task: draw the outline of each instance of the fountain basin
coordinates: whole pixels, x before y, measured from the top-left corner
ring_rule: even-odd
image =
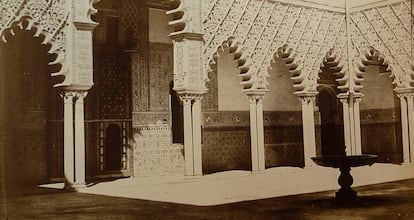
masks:
[[[376,160],[378,156],[376,155],[365,154],[361,155],[337,155],[323,156],[313,157],[311,158],[316,164],[320,166],[336,168],[345,167],[355,167],[368,165],[370,166],[375,163]]]
[[[353,183],[353,178],[350,173],[351,167],[356,167],[361,166],[370,165],[374,164],[378,156],[376,155],[367,155],[336,155],[313,157],[311,158],[316,164],[322,166],[335,168],[339,168],[340,172],[340,175],[338,179],[338,183],[341,187],[335,194],[335,198],[337,202],[341,204],[348,205],[355,203],[357,199],[357,193],[350,187]]]

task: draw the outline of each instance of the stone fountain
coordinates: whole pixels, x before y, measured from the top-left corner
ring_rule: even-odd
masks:
[[[342,187],[335,193],[335,199],[338,203],[343,204],[351,204],[355,202],[357,198],[357,193],[350,187],[353,183],[353,178],[350,173],[351,167],[355,167],[368,165],[370,166],[376,162],[377,155],[362,154],[363,155],[345,155],[345,151],[343,155],[336,155],[322,156],[312,157],[311,159],[318,165],[326,167],[339,168],[340,170],[340,175],[338,179],[338,184]]]

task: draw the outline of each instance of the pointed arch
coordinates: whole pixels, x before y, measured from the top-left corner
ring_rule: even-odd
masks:
[[[291,75],[291,77],[290,77],[293,82],[293,86],[295,89],[295,94],[302,92],[305,88],[302,84],[304,80],[304,77],[302,73],[300,60],[296,57],[298,57],[296,52],[288,44],[284,44],[278,48],[274,54],[269,67],[269,69],[273,68],[270,66],[274,64],[277,62],[277,59],[281,59],[286,65]]]
[[[355,92],[360,92],[360,90],[364,87],[360,84],[363,79],[363,74],[368,66],[374,63],[385,66],[386,67],[386,71],[390,73],[389,77],[392,78],[392,83],[394,86],[396,88],[400,86],[398,82],[397,78],[394,72],[393,72],[389,61],[382,53],[371,46],[367,47],[362,50],[360,59],[358,63],[357,64],[357,70],[355,76],[356,80],[355,81]]]
[[[242,48],[240,43],[233,37],[230,37],[222,43],[217,49],[217,50],[213,55],[212,59],[209,62],[208,78],[210,79],[211,74],[216,71],[217,71],[217,60],[220,56],[219,54],[225,50],[226,49],[228,49],[230,54],[232,54],[235,60],[237,60],[238,69],[240,70],[239,75],[242,79],[242,81],[243,89],[247,89],[251,88],[252,85],[247,84],[244,82],[249,82],[252,76],[248,74],[250,67],[245,56],[244,56]]]
[[[323,84],[326,84],[333,83],[337,90],[337,92],[346,92],[347,90],[340,89],[347,83],[342,80],[345,76],[346,69],[345,67],[345,63],[341,58],[341,57],[338,53],[334,48],[330,48],[327,52],[321,64],[320,63],[320,68],[318,74],[317,87],[323,86]]]
[[[208,79],[206,82],[206,87],[209,91],[205,95],[203,99],[204,100],[203,105],[204,110],[218,110],[218,101],[217,97],[218,93],[217,76],[217,63],[219,58],[225,50],[228,52],[230,56],[232,56],[236,64],[239,71],[238,76],[240,76],[241,80],[240,84],[243,86],[243,90],[252,88],[248,86],[243,82],[248,82],[251,78],[246,74],[249,70],[249,66],[244,56],[242,48],[237,40],[233,37],[230,37],[226,40],[219,46],[209,62],[209,67],[207,71]]]
[[[21,18],[11,23],[9,27],[4,29],[0,34],[0,44],[7,44],[8,41],[15,36],[17,31],[20,30],[28,31],[33,34],[33,38],[38,39],[41,43],[41,44],[46,46],[48,53],[53,58],[49,61],[49,65],[53,71],[51,74],[52,77],[56,77],[56,80],[53,86],[57,87],[62,84],[65,79],[64,63],[64,56],[63,52],[57,53],[58,47],[52,39],[53,37],[45,31],[44,31],[42,26],[37,24],[32,17],[28,16],[22,16]]]

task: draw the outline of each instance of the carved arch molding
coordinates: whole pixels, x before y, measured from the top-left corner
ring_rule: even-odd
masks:
[[[49,45],[49,54],[55,54],[56,59],[50,63],[50,65],[61,64],[60,72],[52,73],[52,76],[65,76],[65,72],[68,68],[66,62],[66,41],[65,29],[68,25],[69,11],[67,8],[71,1],[67,0],[49,0],[45,1],[27,0],[2,0],[2,14],[0,17],[0,35],[3,43],[7,43],[7,39],[13,36],[16,29],[17,28],[29,30],[36,30],[34,37],[39,37],[43,38],[42,44]],[[56,85],[60,84],[64,81],[59,79]]]

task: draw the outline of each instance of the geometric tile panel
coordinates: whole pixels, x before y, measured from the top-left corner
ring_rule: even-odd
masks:
[[[184,166],[183,145],[176,144],[172,144],[171,128],[167,125],[159,123],[158,124],[148,125],[144,127],[134,127],[133,136],[134,141],[133,150],[134,176],[146,176],[180,174],[184,174]]]

